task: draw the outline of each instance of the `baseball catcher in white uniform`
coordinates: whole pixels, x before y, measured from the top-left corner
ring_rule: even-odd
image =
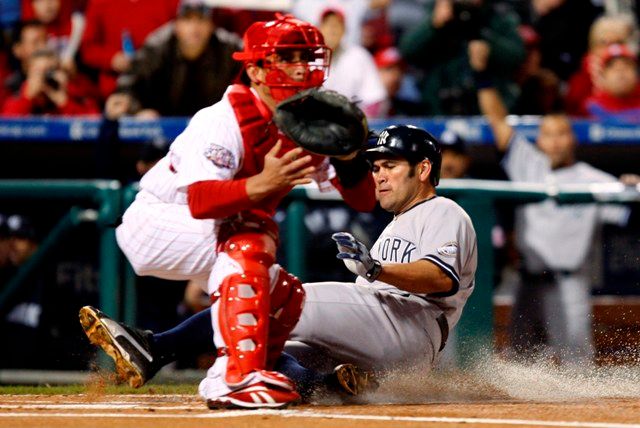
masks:
[[[273,120],[273,113],[278,103],[301,91],[321,86],[329,65],[330,52],[317,28],[289,16],[279,16],[275,21],[253,23],[244,34],[244,50],[232,56],[244,64],[242,82],[229,87],[220,102],[198,112],[171,146],[168,154],[142,178],[135,202],[128,208],[116,233],[119,245],[138,274],[178,280],[190,279],[201,283],[211,297],[212,307],[209,320],[208,347],[217,349],[217,359],[198,390],[210,407],[282,407],[300,399],[293,382],[272,368],[302,311],[304,291],[299,280],[274,263],[279,231],[271,217],[282,198],[296,185],[313,182],[337,188],[350,206],[362,210],[372,210],[375,204],[372,178],[366,160],[358,151],[334,158],[308,153],[279,131]],[[115,360],[119,374],[135,387],[141,385],[149,375],[150,367],[162,363],[152,357],[156,343],[143,343],[148,337],[113,330],[114,323],[96,309],[87,306],[80,311],[81,323],[91,341],[103,347]],[[366,139],[366,120],[360,120],[361,134]]]

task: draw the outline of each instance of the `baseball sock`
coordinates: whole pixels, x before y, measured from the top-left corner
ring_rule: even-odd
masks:
[[[192,356],[207,353],[215,352],[215,347],[213,343],[213,337],[214,333],[211,321],[211,310],[209,308],[193,315],[177,326],[167,331],[153,335],[152,345],[152,351],[160,366],[158,369],[167,364],[176,360],[178,356]]]
[[[283,374],[293,380],[296,385],[298,393],[305,399],[309,398],[314,391],[319,387],[326,384],[325,380],[326,376],[317,372],[314,370],[303,367],[292,355],[283,352],[277,361],[275,366],[275,370]]]

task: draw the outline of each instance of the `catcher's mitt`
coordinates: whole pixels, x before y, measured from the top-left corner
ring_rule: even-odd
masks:
[[[279,129],[289,138],[308,151],[318,154],[332,156],[346,155],[362,148],[366,141],[368,134],[368,129],[366,117],[360,108],[346,97],[334,91],[323,91],[313,88],[301,92],[280,103],[276,108],[274,120]]]

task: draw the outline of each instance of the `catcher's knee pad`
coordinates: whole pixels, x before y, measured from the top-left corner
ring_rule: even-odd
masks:
[[[229,275],[222,281],[213,302],[219,305],[217,319],[218,331],[226,347],[219,349],[219,354],[228,356],[225,380],[229,385],[241,384],[246,375],[254,371],[264,369],[266,365],[267,341],[269,325],[270,301],[270,286],[269,267],[275,262],[275,243],[266,235],[258,233],[242,233],[229,238],[224,245],[224,251],[241,266],[242,272]]]
[[[271,292],[270,317],[268,336],[267,359],[267,368],[272,369],[276,361],[282,352],[284,345],[290,334],[300,318],[305,298],[305,293],[300,280],[283,269],[279,269],[276,280]]]

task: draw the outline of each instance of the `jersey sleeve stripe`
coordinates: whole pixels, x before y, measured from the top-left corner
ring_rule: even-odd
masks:
[[[446,297],[451,296],[457,293],[459,289],[459,278],[454,268],[437,257],[432,255],[428,255],[423,258],[423,260],[427,260],[435,264],[442,269],[444,273],[452,279],[453,283],[452,289],[448,292],[436,293],[430,293],[429,296],[436,297]]]

